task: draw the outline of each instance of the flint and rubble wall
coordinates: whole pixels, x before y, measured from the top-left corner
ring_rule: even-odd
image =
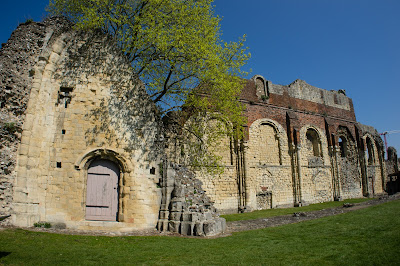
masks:
[[[20,143],[23,123],[25,118],[25,113],[29,97],[32,84],[33,74],[32,69],[36,62],[40,50],[43,46],[46,35],[45,29],[46,25],[39,23],[33,23],[27,22],[19,25],[7,42],[1,45],[0,54],[0,136],[0,200],[1,202],[0,215],[10,215],[13,209],[11,209],[13,185],[15,177],[15,169],[18,145]],[[9,218],[1,223],[9,223]]]

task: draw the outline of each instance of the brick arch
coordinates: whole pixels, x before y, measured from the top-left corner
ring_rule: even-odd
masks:
[[[306,140],[307,138],[306,145],[308,149],[309,142],[312,145],[313,155],[318,157],[322,157],[322,150],[320,137],[317,131],[311,128],[308,128],[306,132]]]
[[[269,125],[273,127],[278,135],[280,144],[281,147],[286,146],[288,146],[288,142],[287,135],[286,131],[281,124],[274,120],[266,118],[262,118],[255,121],[250,125],[249,130],[249,139],[250,141],[255,132],[255,130],[258,130],[261,125]]]
[[[304,125],[300,130],[300,134],[302,135],[306,133],[308,129],[312,129],[312,130],[316,131],[316,134],[317,132],[319,138],[322,140],[323,136],[325,136],[325,134],[321,132],[323,132],[323,130],[313,125],[309,124],[310,125]]]
[[[340,136],[341,135],[345,136],[346,138],[350,141],[354,142],[355,140],[355,139],[352,132],[350,130],[347,126],[339,125],[336,129],[336,134]],[[346,136],[344,135],[348,135]]]
[[[341,136],[338,136],[338,144],[340,151],[340,156],[343,157],[347,157],[348,153],[348,144],[349,140],[348,140],[347,136],[343,135],[339,135]]]

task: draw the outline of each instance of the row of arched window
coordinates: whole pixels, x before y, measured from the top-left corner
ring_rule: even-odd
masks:
[[[259,126],[259,138],[256,145],[260,145],[260,158],[262,158],[263,163],[270,164],[282,164],[282,152],[280,134],[275,125],[271,123],[261,123]],[[320,134],[313,128],[308,128],[305,134],[305,142],[302,148],[306,149],[306,156],[323,157],[322,144]],[[339,155],[342,159],[352,155],[349,149],[349,145],[351,145],[348,134],[345,133],[338,138]],[[368,136],[366,136],[366,149],[368,161],[368,165],[373,165],[375,162],[374,141]]]

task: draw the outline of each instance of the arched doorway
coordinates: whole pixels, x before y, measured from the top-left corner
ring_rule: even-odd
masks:
[[[108,160],[98,159],[91,163],[88,169],[87,184],[86,207],[86,220],[111,221],[116,221],[118,213],[118,198],[119,190],[118,183],[120,172],[119,167],[114,163]]]

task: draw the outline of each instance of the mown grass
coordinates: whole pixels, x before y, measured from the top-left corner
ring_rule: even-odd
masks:
[[[247,213],[234,214],[224,215],[220,216],[226,219],[226,221],[252,220],[253,219],[264,218],[283,215],[292,214],[296,212],[307,212],[320,210],[329,208],[333,208],[343,206],[344,203],[358,203],[366,201],[371,200],[370,198],[361,198],[357,199],[350,199],[343,201],[336,201],[328,202],[313,204],[307,206],[301,207],[285,208],[275,209],[271,209],[255,211]]]
[[[203,239],[172,237],[115,237],[81,236],[64,235],[16,230],[8,230],[0,231],[0,263],[18,265],[57,265],[61,264],[92,265],[108,264],[112,265],[141,264],[186,265],[190,264],[205,265],[261,265],[385,265],[399,265],[400,231],[400,201],[394,201],[348,213],[295,224],[238,233],[228,237],[213,239]]]

